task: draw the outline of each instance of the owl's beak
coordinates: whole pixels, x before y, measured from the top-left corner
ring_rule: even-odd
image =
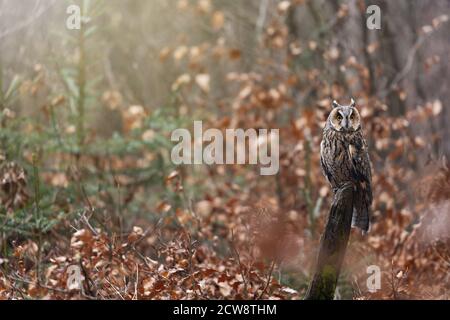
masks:
[[[343,121],[343,127],[345,131],[348,131],[349,129],[349,123],[345,118]]]
[[[352,131],[354,129],[351,126],[349,121],[345,120],[344,119],[343,127],[342,125],[343,131],[348,132]]]

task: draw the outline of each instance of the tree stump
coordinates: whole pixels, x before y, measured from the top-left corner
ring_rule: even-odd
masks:
[[[314,275],[304,299],[309,300],[333,300],[341,267],[344,257],[350,233],[353,209],[353,197],[354,187],[352,183],[347,183],[335,192],[333,202],[329,214],[325,230],[321,238],[319,251]]]

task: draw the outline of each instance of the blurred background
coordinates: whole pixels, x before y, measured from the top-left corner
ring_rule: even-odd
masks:
[[[0,298],[164,299],[245,298],[297,299],[303,297],[309,281],[332,195],[319,167],[319,152],[322,130],[333,100],[346,105],[353,96],[360,111],[372,161],[374,199],[372,232],[365,238],[355,231],[352,235],[337,292],[337,299],[449,299],[450,177],[448,158],[450,151],[449,71],[450,44],[448,40],[450,1],[276,0],[225,1],[221,0],[81,1],[0,0],[0,93],[1,211]],[[244,165],[172,165],[170,133],[177,128],[193,128],[193,120],[203,120],[205,128],[280,128],[280,172],[274,176],[259,176],[259,167]],[[67,267],[74,264],[83,267],[84,292],[67,286]],[[366,267],[377,264],[382,272],[381,290],[368,292]],[[376,4],[381,10],[381,29],[367,29],[367,7]],[[67,28],[69,5],[77,4],[83,17],[80,30]]]

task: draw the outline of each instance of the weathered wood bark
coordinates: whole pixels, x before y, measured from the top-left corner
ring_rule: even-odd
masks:
[[[315,272],[305,297],[306,300],[331,300],[334,298],[335,290],[340,272],[341,267],[344,257],[350,233],[353,207],[353,184],[349,183],[342,187],[335,193],[325,230],[321,238],[320,247],[317,260]]]

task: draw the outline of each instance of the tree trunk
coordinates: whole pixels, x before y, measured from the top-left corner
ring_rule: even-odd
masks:
[[[321,238],[315,273],[305,297],[306,300],[331,300],[334,298],[335,290],[350,234],[352,217],[353,203],[353,184],[348,183],[343,186],[335,193],[325,230]]]

